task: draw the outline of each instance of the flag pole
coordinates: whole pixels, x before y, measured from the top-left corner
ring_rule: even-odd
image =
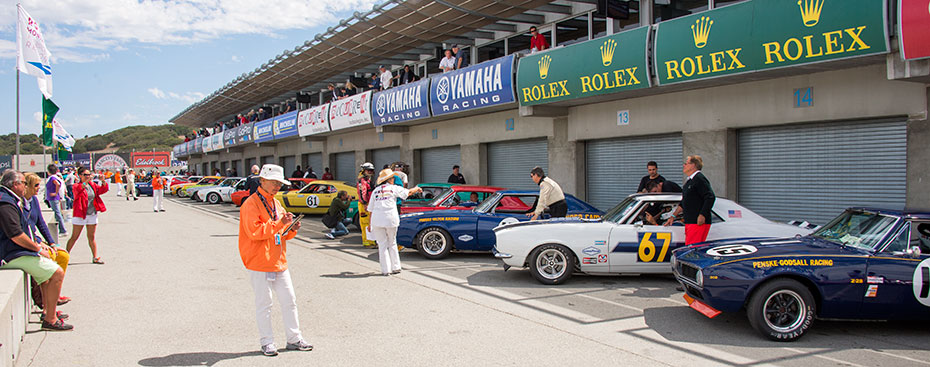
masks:
[[[20,90],[19,75],[20,73],[17,67],[16,72],[16,153],[15,151],[16,159],[16,167],[13,169],[19,171],[20,157],[20,97],[19,88]]]

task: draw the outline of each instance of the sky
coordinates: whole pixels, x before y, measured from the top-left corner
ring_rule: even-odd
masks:
[[[0,0],[0,135],[16,132],[16,23],[18,2],[38,22],[52,57],[53,101],[61,108],[56,117],[75,138],[104,133],[131,125],[162,125],[189,106],[244,73],[252,70],[286,50],[290,50],[358,11],[367,13],[378,0],[297,0],[275,1],[243,0],[172,0],[162,1],[140,0]],[[22,134],[41,133],[41,97],[35,77],[19,73],[20,129]]]

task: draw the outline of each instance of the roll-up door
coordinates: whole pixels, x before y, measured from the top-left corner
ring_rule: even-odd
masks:
[[[906,125],[904,120],[887,119],[867,121],[779,126],[743,129],[739,132],[738,183],[740,203],[769,219],[778,221],[803,220],[822,225],[850,206],[866,206],[892,208],[901,208],[905,205],[906,185]]]
[[[243,170],[239,171],[241,172],[239,173],[245,176],[251,175],[251,168],[253,165],[257,165],[256,160],[255,158],[247,158],[244,165]]]
[[[275,164],[275,161],[274,156],[265,156],[263,157],[262,158],[262,163],[265,164]]]
[[[202,168],[202,170],[201,175],[205,176],[210,175],[212,175],[213,172],[209,170],[209,163],[205,162],[201,164]]]
[[[527,189],[534,190],[539,188],[530,178],[529,173],[535,166],[539,166],[548,173],[548,143],[546,139],[493,143],[487,145],[488,180],[490,185],[512,189]],[[559,177],[553,177],[557,182]]]
[[[641,178],[647,174],[647,163],[654,160],[658,165],[658,173],[667,179],[682,185],[681,164],[683,160],[682,138],[681,134],[634,137],[588,141],[585,148],[586,194],[586,201],[602,210],[609,210],[627,196],[636,192]]]
[[[421,181],[427,183],[442,183],[446,182],[451,174],[453,165],[459,165],[461,160],[460,150],[460,146],[443,147],[426,149],[421,150],[421,164],[420,171],[422,179]],[[477,177],[466,177],[466,182],[474,184],[477,183]]]
[[[317,177],[321,177],[324,167],[322,161],[322,153],[313,153],[309,154],[304,154],[304,164],[303,168],[305,171],[310,168],[316,173]]]
[[[296,168],[296,156],[286,156],[280,158],[281,164],[284,170],[285,177],[290,177]]]
[[[379,172],[385,164],[390,164],[395,162],[400,161],[400,151],[398,147],[394,147],[392,148],[388,148],[372,150],[371,152],[373,163],[376,169],[376,172]],[[413,162],[406,162],[407,164],[411,164]]]
[[[243,169],[241,160],[232,160],[231,165],[232,169],[236,171],[234,172],[241,177],[243,177],[247,176],[245,169],[244,171]]]
[[[337,180],[351,183],[356,181],[355,179],[357,174],[355,162],[355,151],[351,152],[336,153],[336,164],[334,176]],[[318,175],[322,178],[322,173],[318,170]]]
[[[228,162],[224,161],[222,162],[220,162],[221,175],[222,175],[226,176],[227,174],[226,170],[229,168]]]

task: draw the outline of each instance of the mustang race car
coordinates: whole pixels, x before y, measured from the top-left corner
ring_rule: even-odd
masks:
[[[685,298],[692,308],[711,318],[722,312],[735,312],[745,308],[750,324],[765,337],[779,341],[791,341],[800,338],[811,326],[815,318],[889,320],[930,320],[930,211],[890,210],[851,207],[828,224],[808,236],[782,239],[716,241],[674,251],[672,262],[675,276],[685,289]]]
[[[301,189],[287,192],[280,192],[274,197],[284,205],[286,211],[294,213],[321,214],[325,214],[339,191],[346,191],[349,196],[349,201],[358,196],[356,187],[340,181],[331,181],[317,180],[308,184]]]
[[[178,197],[188,197],[189,193],[188,189],[199,187],[212,186],[217,185],[221,182],[224,177],[218,176],[207,176],[197,182],[192,184],[186,184],[180,185],[178,189],[172,188],[172,189]]]
[[[211,204],[215,204],[232,201],[230,197],[233,192],[244,189],[246,180],[245,178],[230,178],[225,180],[219,186],[206,188],[195,191],[191,196],[195,200],[207,202]]]
[[[459,210],[441,210],[402,214],[397,234],[397,243],[403,246],[417,248],[420,254],[429,259],[438,259],[446,257],[452,250],[483,251],[491,251],[497,241],[493,229],[500,225],[527,221],[531,218],[525,214],[534,210],[539,191],[525,191],[508,190],[496,192],[483,201],[471,211]],[[600,218],[603,212],[571,195],[566,194],[565,199],[568,209],[568,216],[573,217],[595,219]],[[548,219],[548,214],[543,215]]]
[[[684,226],[680,223],[670,226],[662,225],[680,203],[681,193],[651,193],[630,195],[599,220],[559,220],[528,222],[501,226],[494,229],[497,239],[494,256],[503,260],[505,271],[511,267],[528,267],[533,277],[543,284],[551,285],[564,283],[576,272],[591,274],[652,273],[670,273],[669,259],[673,250],[685,245]],[[708,239],[781,237],[808,234],[810,230],[770,221],[730,200],[717,198],[712,211],[711,226]],[[653,213],[655,218],[647,217]]]
[[[404,205],[415,205],[413,206],[428,203],[436,198],[434,197],[441,195],[444,191],[453,186],[453,184],[443,183],[422,183],[415,186],[422,188],[423,192],[409,197],[404,201]],[[358,210],[358,200],[353,200],[350,205],[345,214],[345,218],[353,218],[353,223],[355,226],[360,228]],[[404,213],[403,208],[401,213]]]
[[[220,182],[215,185],[195,187],[190,187],[186,189],[187,194],[191,200],[200,201],[204,201],[206,195],[200,193],[205,190],[212,189],[223,187],[231,187],[238,183],[238,182],[244,178],[241,177],[225,177]]]
[[[504,190],[504,188],[484,186],[460,185],[449,187],[430,201],[425,203],[421,202],[404,202],[400,209],[402,214],[426,211],[450,209],[461,210],[470,210],[495,192]],[[477,201],[470,201],[473,193],[477,195]]]
[[[204,176],[190,176],[185,180],[189,181],[185,184],[177,185],[172,185],[171,187],[166,194],[170,194],[177,195],[177,191],[185,185],[188,184],[194,184],[198,182],[204,178]]]

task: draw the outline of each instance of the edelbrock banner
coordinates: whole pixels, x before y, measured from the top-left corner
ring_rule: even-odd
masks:
[[[751,0],[666,21],[657,24],[654,49],[656,74],[660,85],[713,78],[723,76],[886,53],[890,47],[885,14],[887,7],[886,0]]]
[[[330,102],[329,119],[330,126],[332,131],[358,126],[370,124],[372,123],[370,110],[372,91],[367,91],[344,99],[336,101]]]
[[[170,156],[169,152],[136,152],[131,154],[132,168],[149,168],[162,167],[160,168],[168,167],[170,163]]]
[[[245,124],[240,126],[236,128],[237,132],[236,145],[239,145],[252,142],[253,141],[252,136],[254,125],[254,123]]]
[[[274,139],[277,140],[298,135],[297,121],[298,111],[292,111],[273,118],[273,131]]]
[[[430,78],[430,103],[433,116],[465,111],[477,108],[487,107],[514,102],[513,81],[513,66],[515,57],[511,55],[506,57],[488,61],[462,69],[442,74]]]
[[[223,132],[224,147],[228,148],[237,145],[236,138],[237,138],[238,130],[237,128],[229,128]]]
[[[267,119],[262,121],[254,123],[253,140],[257,143],[265,142],[274,139],[273,130],[273,119]]]
[[[379,126],[430,117],[429,108],[429,80],[425,79],[419,81],[392,88],[376,93],[372,97],[372,118],[375,126]]]
[[[325,104],[301,111],[298,115],[297,120],[299,136],[306,136],[330,131],[329,121],[328,120],[330,103]]]

